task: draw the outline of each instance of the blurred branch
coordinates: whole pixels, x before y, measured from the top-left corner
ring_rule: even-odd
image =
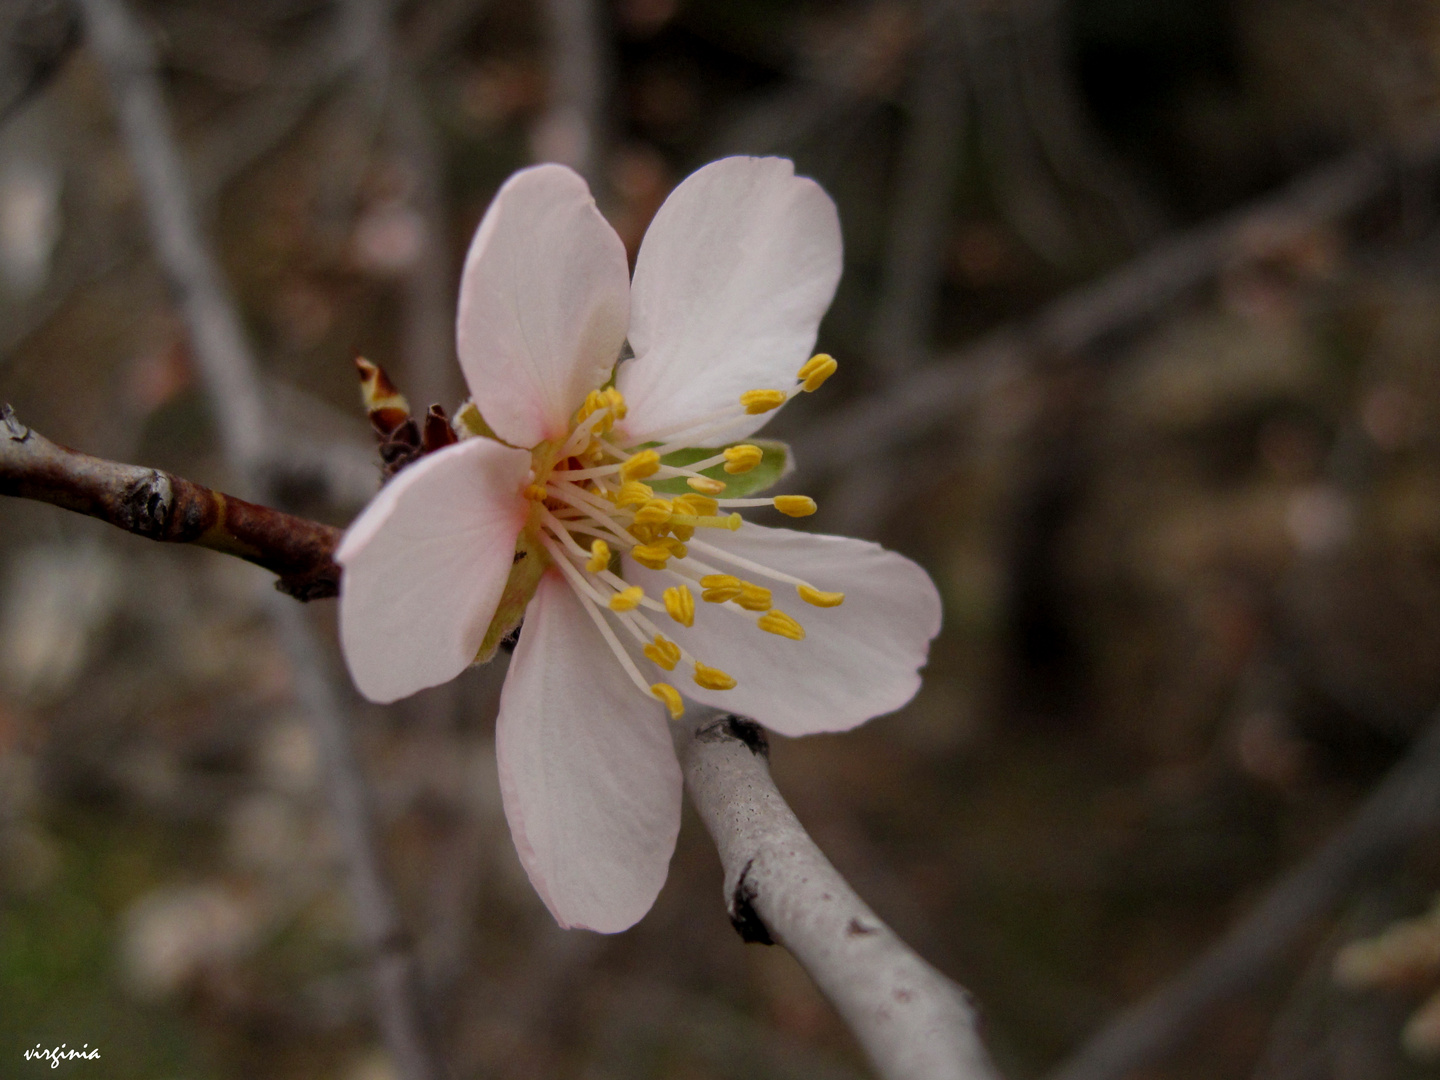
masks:
[[[1123,1011],[1052,1075],[1050,1080],[1119,1080],[1173,1050],[1210,1008],[1231,995],[1253,987],[1312,927],[1314,923],[1368,875],[1384,869],[1416,841],[1440,829],[1440,720],[1438,716],[1400,763],[1396,765],[1345,826],[1305,862],[1285,876],[1225,938],[1179,976],[1145,1000]]]
[[[550,35],[550,105],[533,137],[533,150],[538,160],[550,160],[569,165],[586,178],[592,190],[603,191],[604,106],[610,83],[606,70],[606,49],[600,22],[601,16],[595,0],[544,0],[543,7]]]
[[[900,155],[881,290],[870,338],[875,366],[888,374],[903,372],[920,361],[928,347],[940,291],[952,203],[965,140],[966,104],[960,53],[958,17],[944,5],[921,51],[912,83],[911,107]]]
[[[0,406],[0,494],[42,501],[99,519],[139,536],[163,542],[192,544],[245,559],[278,575],[277,588],[298,599],[311,600],[337,595],[340,569],[331,556],[342,532],[338,529],[235,498],[163,471],[96,458],[56,444],[20,422],[8,405]]]
[[[1386,190],[1398,167],[1433,161],[1440,156],[1440,142],[1428,142],[1405,155],[1384,148],[1357,151],[1301,177],[1280,192],[1175,237],[1093,283],[1066,294],[1044,307],[1032,320],[996,330],[967,349],[914,371],[886,392],[857,401],[792,439],[797,462],[808,478],[843,470],[885,448],[893,448],[924,436],[962,410],[984,400],[1028,374],[1036,356],[1077,354],[1139,325],[1172,301],[1209,281],[1231,261],[1333,221],[1360,208]]]
[[[692,710],[674,732],[688,790],[718,849],[725,872],[725,897],[732,922],[745,941],[783,944],[801,963],[841,1014],[885,1080],[999,1080],[977,1033],[977,1015],[966,993],[913,952],[862,901],[817,848],[774,785],[768,769],[768,748],[763,731],[751,722],[711,710]]]
[[[238,312],[200,229],[155,70],[157,62],[149,42],[122,0],[81,0],[89,42],[105,70],[120,121],[121,133],[139,181],[157,257],[188,329],[227,459],[249,486],[261,492],[274,491],[276,480],[257,365],[242,330]],[[282,603],[272,603],[272,618],[294,669],[297,692],[312,721],[325,761],[325,776],[348,873],[350,896],[362,938],[370,953],[378,1024],[396,1069],[405,1080],[435,1080],[444,1074],[429,1041],[415,955],[381,866],[372,816],[348,724],[312,631],[299,612]]]

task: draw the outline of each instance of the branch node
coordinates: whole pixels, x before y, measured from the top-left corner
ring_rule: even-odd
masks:
[[[23,442],[27,441],[31,434],[31,429],[20,421],[9,404],[5,402],[0,408],[0,422],[4,425],[7,435],[12,441]]]
[[[745,864],[730,898],[728,914],[733,927],[744,942],[773,945],[775,941],[752,904],[758,895],[758,887],[748,878],[754,862],[753,857]]]
[[[163,536],[173,503],[173,490],[169,478],[165,473],[151,469],[148,474],[127,485],[121,496],[119,508],[119,525],[129,531],[150,538],[159,538]]]
[[[770,756],[768,738],[763,728],[752,720],[733,714],[726,714],[717,717],[696,731],[694,737],[697,742],[713,743],[733,739],[742,743],[755,755],[760,757],[768,762]]]

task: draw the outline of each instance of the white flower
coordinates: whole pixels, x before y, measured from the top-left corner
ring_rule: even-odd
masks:
[[[785,735],[845,730],[908,702],[941,617],[937,591],[918,565],[868,542],[742,524],[732,507],[774,504],[796,517],[814,510],[804,496],[726,500],[718,475],[739,486],[762,453],[744,440],[793,394],[819,385],[835,368],[829,357],[807,358],[841,272],[841,240],[835,207],[826,194],[783,159],[728,158],[700,169],[673,191],[644,237],[632,283],[624,249],[577,174],[557,165],[517,172],[498,192],[473,239],[461,284],[457,347],[473,399],[494,437],[472,437],[425,457],[395,477],[350,528],[336,556],[345,568],[340,610],[342,645],[354,680],[367,697],[384,703],[451,679],[493,647],[525,615],[499,707],[497,751],[505,810],[521,860],[540,895],[560,924],[613,932],[631,926],[649,909],[665,878],[680,820],[681,777],[664,714],[680,712],[680,695],[746,715]],[[718,448],[683,470],[656,460],[689,446]],[[627,340],[635,356],[615,365]]]

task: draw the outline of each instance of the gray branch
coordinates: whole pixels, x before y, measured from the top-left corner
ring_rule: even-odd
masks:
[[[711,710],[692,710],[676,729],[677,746],[690,796],[718,848],[725,874],[725,894],[731,920],[746,941],[782,944],[799,960],[850,1027],[884,1080],[999,1080],[977,1033],[977,1014],[966,992],[919,957],[864,903],[815,845],[774,785],[768,766],[768,749],[763,731],[751,722]]]
[[[81,0],[89,43],[107,74],[127,150],[140,185],[153,245],[188,330],[227,460],[251,490],[273,496],[273,472],[267,459],[272,442],[258,367],[242,328],[238,310],[199,225],[156,72],[153,47],[122,0]],[[294,667],[298,693],[311,719],[325,757],[325,776],[345,859],[350,894],[361,935],[370,952],[377,1019],[391,1057],[404,1080],[436,1080],[444,1074],[429,1042],[415,957],[382,870],[372,814],[348,722],[312,630],[299,612],[281,600],[271,608],[277,631]]]

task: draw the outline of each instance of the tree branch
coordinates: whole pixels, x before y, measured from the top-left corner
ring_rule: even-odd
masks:
[[[775,787],[768,768],[768,747],[763,730],[748,720],[707,709],[692,710],[676,729],[677,747],[690,796],[716,844],[725,872],[725,896],[731,921],[746,942],[781,943],[795,955],[855,1033],[880,1075],[888,1080],[999,1080],[977,1033],[977,1014],[966,992],[919,957],[875,915],[821,853]]]
[[[336,596],[341,570],[332,557],[342,530],[233,497],[164,471],[100,459],[54,443],[22,423],[7,404],[0,407],[0,494],[37,500],[100,519],[136,535],[162,542],[192,544],[245,559],[278,575],[277,588],[303,601]]]

